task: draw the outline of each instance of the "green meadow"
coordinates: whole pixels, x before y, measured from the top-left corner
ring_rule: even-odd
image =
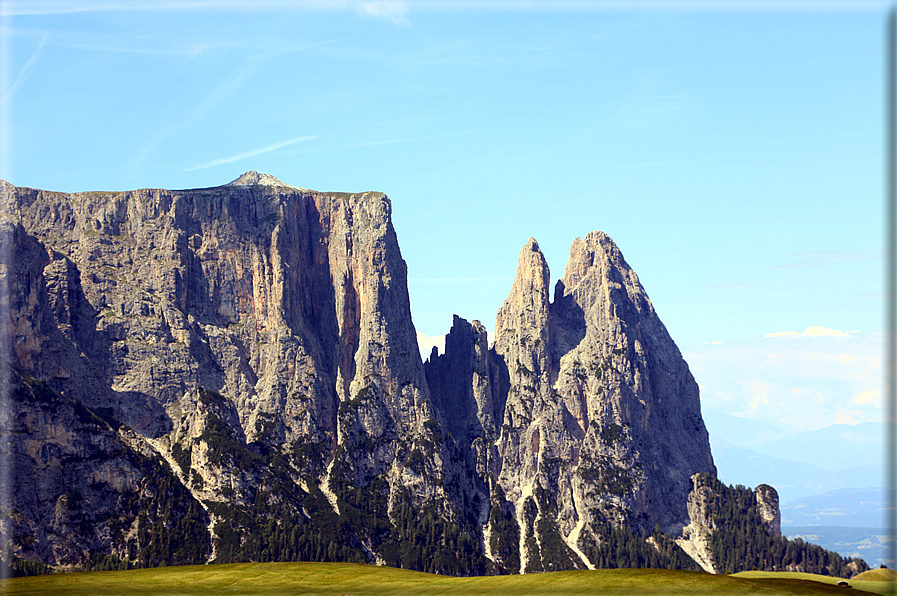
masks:
[[[406,596],[463,595],[531,595],[535,596],[680,594],[685,595],[718,594],[753,595],[844,594],[845,590],[836,586],[837,579],[807,574],[748,572],[725,576],[693,572],[646,569],[640,570],[624,569],[589,571],[572,571],[511,576],[464,578],[441,576],[391,568],[339,563],[250,563],[245,564],[171,567],[122,571],[62,574],[17,578],[0,582],[0,593],[12,595],[175,596],[216,594],[237,595]],[[857,581],[850,593],[893,594],[890,581]]]
[[[891,575],[886,573],[879,573],[879,571],[889,571],[876,569],[865,572],[853,579],[847,580],[852,589],[884,595],[895,595],[895,585]],[[779,572],[745,571],[733,575],[733,577],[755,579],[807,580],[835,585],[843,579],[806,573],[790,572]]]

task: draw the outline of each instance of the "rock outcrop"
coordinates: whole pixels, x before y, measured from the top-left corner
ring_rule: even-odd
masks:
[[[781,537],[781,517],[778,493],[772,486],[764,484],[758,486],[754,491],[754,496],[758,509],[760,517],[771,536]]]
[[[16,488],[11,502],[4,503],[3,538],[18,547],[19,555],[64,569],[103,564],[111,553],[120,553],[135,565],[188,564],[209,559],[212,544],[207,530],[209,515],[157,453],[147,448],[135,432],[99,415],[23,373],[4,369],[9,396],[0,423],[15,438],[2,443],[4,462],[12,464],[10,477],[4,479]]]
[[[0,481],[13,488],[0,528],[15,557],[63,568],[242,561],[305,560],[365,562],[462,575],[588,568],[605,565],[612,531],[640,541],[655,529],[677,537],[702,508],[690,495],[695,474],[715,474],[695,381],[631,268],[608,236],[596,231],[573,243],[564,275],[551,292],[548,266],[534,238],[522,248],[512,289],[496,318],[494,346],[481,322],[455,317],[444,351],[421,363],[411,316],[404,263],[393,228],[389,199],[381,193],[324,193],[290,186],[269,175],[249,172],[228,185],[208,189],[58,193],[0,184],[0,278],[6,390],[13,396],[0,411],[3,456],[16,465]],[[772,493],[760,490],[770,528],[777,524]],[[657,532],[647,544],[672,549]]]
[[[680,547],[708,573],[717,573],[718,570],[714,563],[710,547],[711,539],[715,527],[712,517],[711,506],[717,496],[715,491],[709,486],[700,481],[700,475],[696,474],[692,479],[694,486],[688,497],[687,506],[689,517],[689,523],[683,528],[682,535],[677,541]]]
[[[729,487],[707,474],[696,474],[691,478],[692,488],[687,501],[689,521],[677,542],[681,548],[707,572],[716,573],[732,571],[731,553],[723,549],[721,545],[727,546],[729,550],[741,540],[752,542],[751,547],[740,547],[745,551],[751,550],[754,557],[763,558],[771,570],[806,570],[806,566],[789,568],[787,553],[764,554],[764,545],[775,544],[783,551],[787,551],[781,532],[778,494],[774,488],[768,485],[761,485],[752,491],[742,486]],[[794,553],[804,547],[802,543],[790,556],[799,560],[803,557]],[[716,541],[716,556],[712,547],[715,535],[724,537]]]

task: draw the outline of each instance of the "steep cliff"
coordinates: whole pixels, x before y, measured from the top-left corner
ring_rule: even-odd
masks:
[[[4,503],[3,536],[14,544],[21,559],[51,563],[58,568],[96,567],[108,562],[111,554],[116,560],[127,559],[140,566],[187,564],[207,559],[212,550],[208,532],[209,517],[201,503],[193,499],[159,455],[143,447],[134,432],[99,416],[22,372],[5,369],[9,398],[4,409],[2,423],[17,439],[3,443],[3,459],[12,464],[11,477],[7,479],[17,490],[12,503]]]
[[[352,490],[368,490],[375,480],[379,520],[388,524],[395,503],[445,503],[440,442],[434,439],[434,418],[410,316],[405,267],[391,222],[389,201],[382,193],[320,193],[285,185],[272,177],[251,172],[224,187],[179,191],[154,189],[66,194],[2,185],[0,195],[5,271],[9,302],[3,318],[9,329],[8,361],[17,371],[89,412],[101,412],[123,433],[132,433],[146,450],[165,460],[192,500],[208,510],[214,561],[262,556],[246,547],[260,503],[307,530],[306,542],[318,542],[292,555],[376,561],[370,544],[397,542],[388,532],[377,534],[360,520],[335,538],[329,536],[332,519],[311,514],[324,507],[336,511]],[[34,453],[15,467],[33,483],[48,483],[71,491],[83,484],[76,475],[63,479]],[[35,512],[60,496],[38,494],[17,482],[14,507]],[[19,551],[22,556],[38,556],[54,566],[79,559],[48,554],[53,539],[41,537]],[[128,556],[108,543],[85,547],[82,559],[109,554]],[[268,544],[257,544],[258,551],[283,549],[292,538],[279,536],[280,518]],[[68,426],[45,419],[44,442]],[[43,516],[11,522],[42,526]],[[14,434],[8,443],[13,451],[24,448]],[[116,506],[98,501],[90,505],[106,511]],[[205,562],[207,555],[198,553],[192,562]]]
[[[606,540],[605,524],[628,527],[638,533],[648,533],[657,525],[665,532],[677,534],[689,521],[686,505],[693,473],[715,473],[707,433],[701,417],[697,385],[635,275],[609,237],[598,231],[573,242],[565,274],[555,287],[553,302],[549,296],[549,269],[536,241],[531,238],[519,254],[517,277],[496,319],[494,348],[485,352],[484,332],[476,321],[469,331],[458,318],[447,338],[444,356],[432,355],[426,366],[431,392],[447,421],[456,416],[464,423],[449,422],[449,427],[472,430],[458,434],[486,464],[477,469],[484,481],[515,512],[513,533],[486,525],[492,553],[501,552],[503,561],[514,561],[524,571],[593,567],[593,552]],[[465,366],[478,374],[458,375]],[[502,506],[493,496],[493,507]]]
[[[3,557],[63,569],[238,561],[300,560],[364,562],[461,575],[636,565],[688,568],[694,565],[671,540],[693,521],[692,476],[715,473],[695,381],[635,275],[609,237],[597,231],[573,242],[566,271],[550,296],[550,271],[535,239],[520,252],[516,279],[496,318],[494,346],[481,322],[455,317],[444,350],[421,363],[410,313],[405,267],[391,221],[391,203],[382,193],[324,193],[286,185],[270,175],[249,172],[227,185],[206,189],[60,193],[0,184],[0,320],[3,357],[0,459]],[[762,490],[762,524],[776,526],[777,500]]]

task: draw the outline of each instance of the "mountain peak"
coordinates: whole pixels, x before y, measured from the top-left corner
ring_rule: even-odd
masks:
[[[245,173],[225,186],[248,186],[253,185],[276,186],[297,188],[284,183],[275,177],[267,174],[257,172],[253,170]]]

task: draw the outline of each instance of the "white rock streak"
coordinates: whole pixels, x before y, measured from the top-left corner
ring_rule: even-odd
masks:
[[[484,552],[485,557],[494,563],[497,563],[491,550],[491,525],[492,524],[488,523],[482,527],[483,534],[483,538]]]
[[[335,462],[335,459],[330,461],[320,483],[320,488],[337,515],[340,515],[340,511],[338,506],[337,497],[330,487],[330,475]]]
[[[519,542],[520,566],[519,574],[524,574],[528,563],[528,553],[526,547],[526,526],[524,512],[525,503],[528,498],[532,497],[533,493],[534,482],[530,482],[523,490],[520,497],[516,502],[515,506],[516,510],[516,517],[518,522],[520,535]]]
[[[567,544],[581,559],[588,569],[594,570],[595,566],[590,562],[588,558],[579,548],[577,544],[581,531],[585,524],[586,519],[581,516],[579,520],[569,536],[565,537],[565,540]]]

